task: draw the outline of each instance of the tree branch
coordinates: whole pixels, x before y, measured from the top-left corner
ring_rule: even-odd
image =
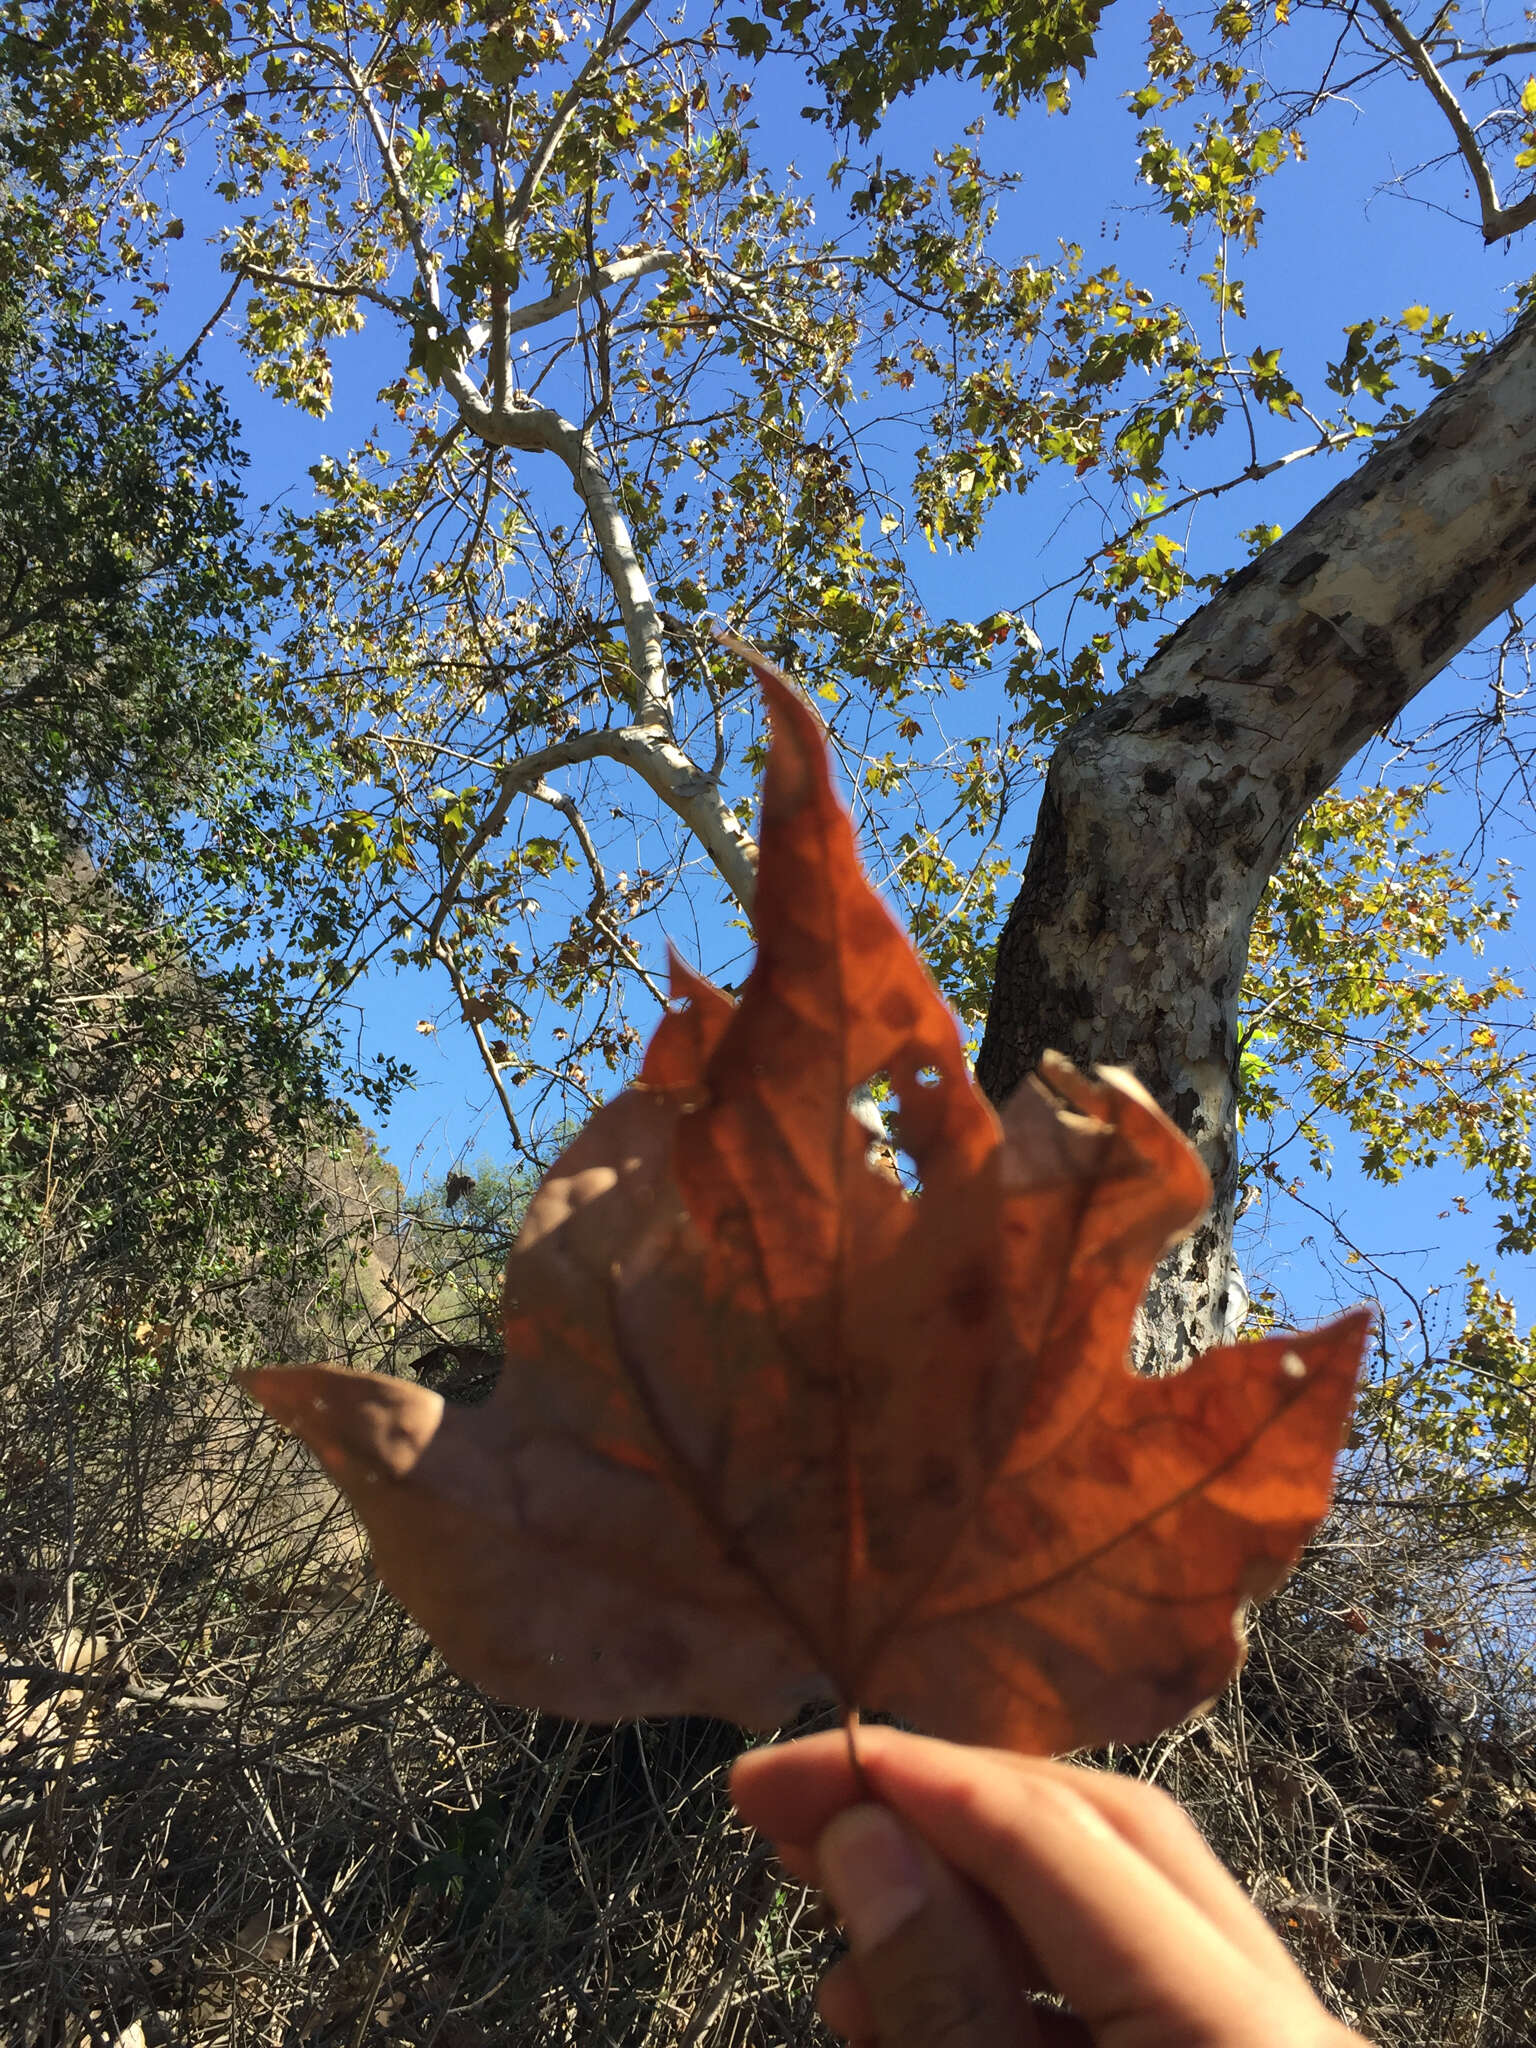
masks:
[[[516,399],[499,413],[489,406],[467,374],[459,368],[445,373],[445,383],[458,403],[467,427],[492,446],[555,454],[564,463],[586,511],[606,573],[623,617],[636,687],[636,722],[671,740],[673,729],[672,703],[659,614],[627,524],[591,436],[553,409]]]
[[[1370,5],[1445,115],[1478,194],[1484,238],[1487,244],[1513,234],[1536,220],[1536,192],[1509,209],[1501,207],[1493,177],[1473,127],[1423,42],[1416,38],[1388,0],[1369,0]]]
[[[348,82],[374,137],[382,168],[414,256],[419,282],[428,301],[434,309],[441,311],[437,279],[437,267],[427,246],[421,222],[406,190],[394,156],[392,139],[375,105],[365,80],[348,65],[347,74]]]
[[[245,280],[238,272],[218,305],[181,356],[154,380],[146,392],[147,399],[154,399],[193,362],[201,348],[230,307]]]
[[[566,288],[521,306],[507,308],[504,327],[508,336],[540,326],[578,308],[586,300],[612,287],[667,269],[679,259],[676,252],[657,248],[639,250],[618,256]],[[471,353],[475,353],[491,339],[491,329],[478,323],[468,330]]]
[[[676,742],[661,620],[628,526],[592,435],[550,408],[502,390],[493,365],[489,402],[460,361],[441,374],[463,424],[489,447],[554,454],[564,463],[584,508],[607,576],[620,608],[635,682],[635,723],[580,734],[507,767],[490,812],[461,855],[439,901],[429,937],[434,949],[442,949],[441,923],[475,856],[503,826],[512,801],[553,768],[599,758],[618,760],[635,771],[701,842],[742,909],[750,911],[756,880],[756,846],[720,793],[716,779],[699,768]],[[604,33],[554,109],[510,204],[506,246],[513,260],[539,186],[596,73],[646,11],[648,0],[630,0]],[[579,307],[585,298],[667,267],[676,258],[663,250],[641,249],[621,254],[568,287],[505,313],[507,335],[546,323]],[[415,258],[420,290],[433,308],[440,310],[436,268],[394,157],[392,140],[363,77],[348,66],[347,81],[372,133],[399,217]],[[267,272],[265,281],[330,295],[367,297],[410,325],[420,316],[418,304],[362,287]],[[477,328],[470,339],[473,353],[490,337]]]
[[[1487,67],[1506,61],[1512,57],[1536,54],[1536,41],[1516,42],[1486,48],[1466,47],[1457,39],[1432,35],[1425,39],[1425,48],[1443,48],[1445,61],[1474,64]]]
[[[650,728],[631,726],[576,734],[543,750],[519,764],[518,776],[537,775],[584,760],[607,758],[629,766],[689,828],[710,856],[739,905],[750,913],[755,894],[757,850],[754,842],[712,781],[675,742]]]
[[[594,45],[585,63],[553,110],[543,136],[530,157],[510,209],[506,254],[516,266],[522,237],[537,191],[595,73],[626,37],[630,28],[644,15],[651,0],[632,0]]]
[[[500,1076],[499,1062],[495,1058],[481,1022],[477,1021],[472,1006],[472,993],[464,979],[452,949],[447,943],[439,939],[432,947],[433,955],[447,971],[463,1019],[471,1029],[485,1069],[499,1100],[515,1149],[521,1153],[522,1141],[519,1124],[510,1097]]]
[[[607,876],[589,829],[579,807],[571,796],[540,778],[529,787],[527,792],[530,797],[558,811],[566,820],[577,840],[592,877],[593,893],[590,910],[594,917],[600,912],[609,894]]]
[[[609,579],[619,603],[635,677],[637,722],[672,733],[672,705],[659,616],[629,530],[591,436],[552,408],[530,405],[521,393],[509,392],[500,404],[487,400],[461,362],[443,371],[443,385],[458,406],[461,422],[488,446],[556,454],[564,462],[586,510]],[[605,289],[666,268],[675,258],[667,251],[645,249],[614,260],[562,291],[506,313],[507,334],[553,320]],[[362,284],[344,284],[242,263],[242,275],[256,282],[338,298],[363,297],[412,326],[420,311],[416,303]],[[490,331],[477,328],[470,335],[471,352],[484,345]]]
[[[669,998],[612,921],[607,907],[611,891],[597,848],[580,808],[571,796],[541,780],[529,789],[529,796],[561,812],[576,838],[593,879],[593,895],[587,912],[593,923],[664,1010]]]
[[[499,787],[493,804],[461,852],[450,878],[441,891],[427,934],[429,946],[437,943],[442,925],[476,857],[503,829],[512,804],[520,794],[553,801],[536,788],[546,775],[561,768],[603,758],[619,761],[636,772],[683,822],[705,848],[740,907],[750,914],[755,893],[757,852],[755,843],[722,797],[715,779],[701,771],[680,747],[651,728],[634,726],[581,732],[495,770]]]
[[[510,382],[510,359],[508,325],[509,305],[509,289],[504,277],[496,276],[491,287],[491,322],[488,336],[491,354],[491,404],[498,409],[505,408]],[[499,243],[505,238],[505,192],[499,151],[492,151],[492,179],[493,189],[492,212],[493,231]],[[477,351],[480,344],[472,340],[471,346]]]
[[[362,298],[388,312],[408,326],[414,325],[419,309],[413,302],[364,283],[345,283],[289,272],[272,270],[242,259],[235,287],[244,280],[330,298],[353,300]]]

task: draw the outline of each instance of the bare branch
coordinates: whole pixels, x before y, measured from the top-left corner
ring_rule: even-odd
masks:
[[[219,303],[182,355],[154,381],[146,394],[148,398],[155,398],[193,362],[201,348],[231,306],[244,280],[243,275],[237,274]]]
[[[496,799],[462,851],[451,876],[441,891],[428,933],[429,944],[436,944],[442,925],[476,857],[503,829],[512,804],[519,795],[539,795],[537,786],[546,774],[564,767],[603,758],[619,761],[636,772],[700,841],[742,909],[750,913],[755,892],[757,851],[754,842],[724,799],[714,778],[704,773],[679,746],[649,728],[632,726],[582,732],[494,770],[499,783]]]
[[[1426,45],[1415,36],[1388,0],[1369,0],[1369,4],[1442,110],[1477,191],[1485,242],[1491,243],[1515,233],[1536,220],[1536,192],[1509,209],[1501,207],[1493,178],[1474,128],[1435,63]]]
[[[504,277],[498,275],[491,285],[491,321],[489,337],[491,352],[491,402],[498,410],[506,405],[509,383],[509,338],[508,331],[509,289]],[[505,194],[500,152],[492,152],[493,210],[493,231],[499,243],[505,240]],[[477,349],[480,344],[472,340],[471,347]]]
[[[572,797],[541,780],[528,791],[529,795],[557,810],[566,818],[586,860],[594,881],[594,891],[588,914],[594,924],[662,1008],[666,1008],[669,998],[641,961],[638,955],[614,924],[607,907],[610,896],[609,884],[594,841],[581,810]]]
[[[489,406],[463,369],[448,372],[444,378],[470,429],[492,446],[555,454],[565,464],[584,506],[624,622],[636,687],[636,723],[670,740],[673,732],[671,694],[658,610],[627,525],[592,437],[552,408],[514,400],[499,414]]]
[[[509,1095],[500,1075],[500,1066],[473,1007],[472,992],[465,981],[452,947],[439,939],[432,947],[433,955],[446,970],[460,1007],[461,1016],[471,1029],[484,1066],[499,1100],[515,1148],[521,1153],[522,1139],[519,1124]]]
[[[413,325],[419,310],[411,301],[361,282],[345,283],[292,272],[272,270],[242,259],[236,284],[246,281],[329,298],[349,300],[363,299],[387,311],[407,325]]]
[[[546,324],[579,307],[586,300],[611,288],[669,268],[678,260],[677,253],[659,248],[637,250],[616,257],[566,288],[519,307],[507,308],[504,318],[507,336]],[[489,328],[478,323],[468,330],[471,353],[478,352],[492,336]]]
[[[607,939],[663,1010],[668,1008],[669,995],[643,965],[638,955],[610,920],[607,910],[594,913],[594,921]]]
[[[1457,39],[1445,39],[1432,35],[1425,39],[1425,47],[1441,50],[1443,61],[1473,64],[1486,67],[1506,61],[1512,57],[1536,54],[1536,41],[1516,42],[1486,48],[1466,47]]]
[[[607,876],[589,829],[579,807],[569,794],[558,790],[541,778],[527,789],[528,796],[556,810],[564,816],[578,842],[593,879],[594,890],[591,909],[594,916],[599,913],[609,894]]]
[[[347,79],[374,137],[383,171],[412,249],[422,289],[432,307],[440,309],[436,264],[427,245],[421,220],[410,200],[394,155],[393,142],[364,79],[348,66]]]
[[[650,728],[633,726],[578,733],[529,757],[516,768],[520,781],[583,760],[608,758],[633,769],[699,839],[743,910],[751,911],[756,881],[757,847],[712,779],[675,743]]]

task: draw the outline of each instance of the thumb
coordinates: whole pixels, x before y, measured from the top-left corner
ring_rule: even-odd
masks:
[[[883,1805],[865,1804],[843,1810],[827,1827],[816,1846],[820,1881],[846,1931],[862,1997],[878,2048],[1022,2048],[1038,2039],[1021,1992],[969,1888]]]

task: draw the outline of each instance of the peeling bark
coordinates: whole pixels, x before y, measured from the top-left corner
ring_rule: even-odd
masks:
[[[1356,752],[1536,579],[1536,316],[1532,316],[1178,630],[1134,681],[1071,728],[1053,757],[1022,884],[1002,937],[978,1080],[1001,1103],[1052,1046],[1084,1066],[1100,1060],[1131,1066],[1199,1148],[1217,1189],[1211,1219],[1161,1267],[1149,1304],[1139,1363],[1169,1370],[1234,1322],[1232,1255],[1239,1000],[1255,912],[1301,818]]]

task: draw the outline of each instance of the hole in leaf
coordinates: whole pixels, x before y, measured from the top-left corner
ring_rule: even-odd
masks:
[[[893,1152],[893,1163],[896,1180],[906,1194],[915,1198],[921,1191],[921,1179],[917,1163],[911,1154],[897,1147]]]
[[[888,1073],[879,1072],[852,1093],[849,1099],[849,1112],[868,1135],[866,1163],[872,1171],[893,1182],[910,1195],[920,1191],[921,1180],[917,1165],[911,1154],[902,1149],[900,1141],[900,1103]]]
[[[939,1086],[943,1078],[942,1071],[936,1066],[930,1064],[920,1067],[917,1071],[916,1078],[919,1085],[924,1088],[933,1088]]]

